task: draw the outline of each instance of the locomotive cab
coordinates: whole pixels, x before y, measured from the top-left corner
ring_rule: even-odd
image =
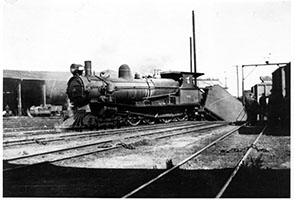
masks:
[[[182,72],[172,71],[174,72],[161,72],[161,77],[164,78],[169,78],[180,82],[179,90],[179,94],[178,97],[175,97],[177,103],[182,104],[195,104],[196,102],[200,102],[201,98],[202,94],[201,96],[199,89],[196,86],[196,81],[195,83],[197,77],[204,75],[204,73],[200,73]]]

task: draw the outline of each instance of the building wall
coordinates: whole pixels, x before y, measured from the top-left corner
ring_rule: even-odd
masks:
[[[18,115],[18,85],[21,81],[21,89],[22,111],[25,115],[26,110],[33,106],[39,106],[44,103],[43,85],[45,84],[46,88],[46,104],[58,105],[62,105],[65,110],[66,106],[66,82],[64,81],[27,80],[23,80],[10,78],[3,78],[3,109],[7,105],[9,106],[11,111],[12,111],[13,115]]]
[[[20,80],[14,79],[7,78],[3,79],[3,107],[4,109],[7,104],[13,112],[13,115],[17,115],[17,106],[18,102],[17,100],[18,96],[17,91],[18,84]]]

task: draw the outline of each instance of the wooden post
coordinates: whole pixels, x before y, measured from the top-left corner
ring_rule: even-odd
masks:
[[[22,95],[21,89],[21,85],[22,81],[21,79],[18,83],[18,116],[22,116],[22,102],[21,93]]]
[[[237,79],[237,93],[238,99],[240,97],[239,94],[239,78],[238,65],[234,66],[236,67]]]
[[[244,66],[243,64],[241,70],[242,68],[242,102],[245,107],[245,97],[244,86],[245,88],[244,83],[245,80],[244,75]]]
[[[46,104],[46,85],[44,80],[44,84],[42,86],[43,100],[44,107]]]

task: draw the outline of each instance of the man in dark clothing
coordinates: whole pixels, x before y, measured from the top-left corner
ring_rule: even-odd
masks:
[[[10,108],[8,104],[5,106],[5,116],[8,117],[10,116],[10,111],[11,113]]]
[[[255,99],[253,94],[250,94],[246,102],[245,107],[247,114],[247,119],[248,125],[255,125],[256,121],[257,121],[258,105],[257,101]]]
[[[258,112],[258,108],[259,106],[257,101],[255,97],[253,95],[252,99],[252,103],[251,107],[252,111],[252,123],[250,124],[254,125],[256,124]]]
[[[263,93],[259,100],[260,114],[260,120],[262,120],[263,122],[265,115],[266,117],[266,111],[267,107],[266,98],[265,94]]]

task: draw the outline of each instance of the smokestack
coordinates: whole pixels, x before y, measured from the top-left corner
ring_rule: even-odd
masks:
[[[92,74],[91,65],[91,61],[85,61],[85,76],[91,76]]]

